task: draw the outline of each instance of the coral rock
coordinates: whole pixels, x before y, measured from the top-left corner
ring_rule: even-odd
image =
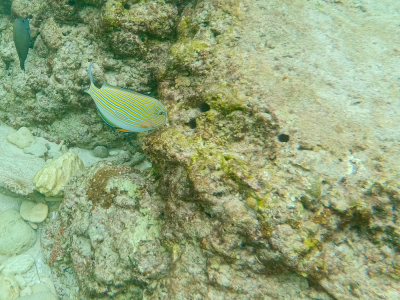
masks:
[[[71,177],[80,172],[86,170],[82,161],[75,153],[71,152],[67,152],[60,157],[44,167],[37,173],[33,179],[36,189],[41,193],[48,197],[53,196],[61,196],[65,185]]]
[[[21,127],[17,132],[9,134],[6,139],[11,143],[22,149],[28,147],[33,144],[35,143],[35,138],[32,134],[29,129],[25,127]]]
[[[22,219],[18,211],[14,210],[6,210],[0,213],[0,254],[5,255],[9,255],[18,254],[23,252],[30,248],[34,243],[36,239],[36,235],[34,230]]]
[[[30,222],[39,223],[43,222],[46,218],[48,213],[48,207],[46,204],[42,203],[36,203],[29,201],[25,201],[21,204],[20,213],[23,219]]]

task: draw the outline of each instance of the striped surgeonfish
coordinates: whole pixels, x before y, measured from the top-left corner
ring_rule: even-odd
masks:
[[[93,99],[100,115],[104,122],[113,127],[118,131],[125,132],[139,132],[152,130],[159,127],[164,126],[167,120],[167,112],[165,106],[159,101],[149,96],[145,95],[123,88],[104,83],[100,89],[95,86],[92,71],[93,62],[88,67],[88,72],[91,83],[89,89],[85,90]]]

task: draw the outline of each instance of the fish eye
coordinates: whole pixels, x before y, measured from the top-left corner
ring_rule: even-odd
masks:
[[[160,117],[162,115],[164,115],[164,113],[165,112],[161,111],[159,113]]]

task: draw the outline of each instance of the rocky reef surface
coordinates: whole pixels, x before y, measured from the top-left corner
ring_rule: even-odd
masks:
[[[43,138],[62,154],[62,146],[77,147],[74,151],[83,161],[86,169],[65,182],[60,206],[50,210],[49,218],[39,225],[43,257],[51,269],[58,299],[271,299],[400,299],[399,212],[400,191],[399,102],[399,37],[397,27],[400,5],[389,1],[205,1],[96,1],[13,0],[9,2],[11,14],[0,14],[0,119],[14,128],[28,127],[39,142]],[[96,79],[158,97],[168,108],[169,121],[165,127],[149,133],[130,135],[115,132],[102,122],[91,99],[84,91],[90,85],[86,69],[92,60],[99,64],[94,70]],[[7,167],[0,166],[0,185],[8,191],[29,197],[37,196],[32,179],[49,157],[50,149],[41,155],[27,154],[40,161],[18,180],[6,171],[12,166],[12,156],[6,156]],[[12,41],[12,16],[31,18],[32,47],[22,73]],[[83,150],[97,147],[122,148],[125,156],[113,162],[91,157]],[[132,168],[147,157],[153,168]]]

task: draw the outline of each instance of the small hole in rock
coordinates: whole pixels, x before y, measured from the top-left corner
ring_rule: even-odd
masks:
[[[130,6],[127,2],[124,6],[125,9],[128,10],[130,9]]]
[[[195,120],[194,118],[190,120],[187,124],[191,129],[195,129],[197,124],[196,123],[196,118]]]
[[[206,112],[210,110],[210,105],[206,103],[202,103],[199,108],[200,108],[201,113],[202,112]]]
[[[75,1],[71,0],[67,3],[71,6],[74,6],[75,5]]]
[[[278,141],[281,142],[288,142],[289,140],[289,135],[283,134],[282,134],[278,136]]]

